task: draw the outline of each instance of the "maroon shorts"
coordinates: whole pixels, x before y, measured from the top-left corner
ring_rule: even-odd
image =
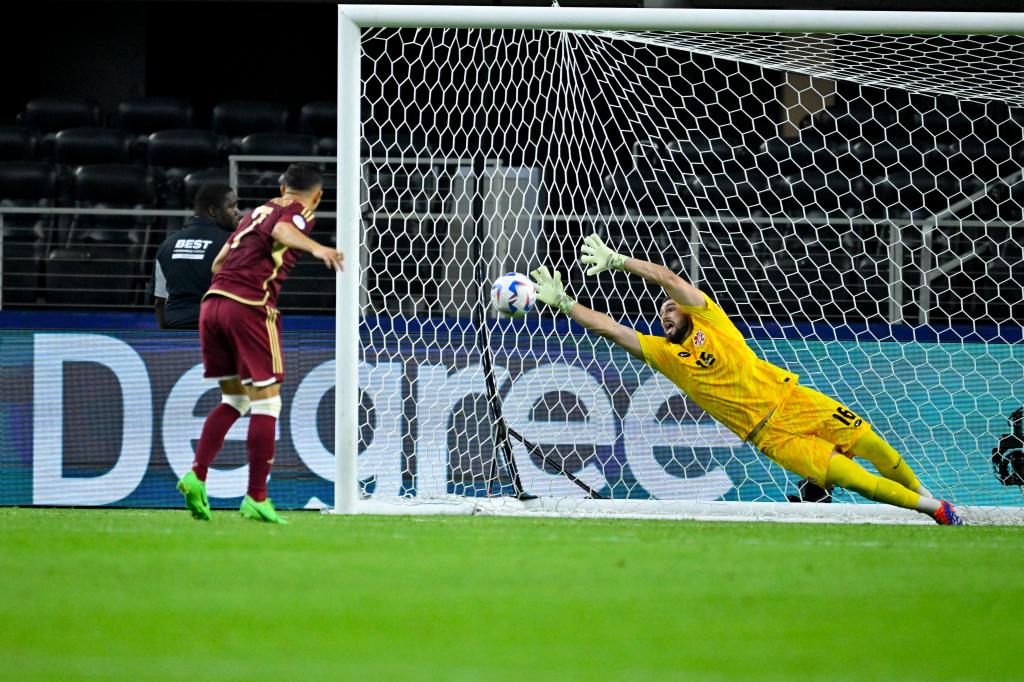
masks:
[[[284,378],[284,367],[280,341],[281,335],[280,312],[269,306],[250,306],[220,295],[210,295],[202,302],[199,323],[201,350],[206,378],[220,380],[237,377],[244,383],[259,387],[282,382]]]

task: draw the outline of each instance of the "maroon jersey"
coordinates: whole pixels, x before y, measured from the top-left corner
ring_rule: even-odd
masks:
[[[282,222],[289,223],[307,235],[311,230],[316,217],[300,203],[292,199],[279,197],[257,208],[240,222],[238,227],[228,240],[228,253],[219,272],[214,275],[207,295],[214,294],[227,297],[248,305],[275,307],[281,285],[301,254],[275,241],[272,234],[275,225]]]

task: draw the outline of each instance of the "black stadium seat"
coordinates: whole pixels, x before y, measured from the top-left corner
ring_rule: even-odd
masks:
[[[701,137],[697,136],[689,139],[672,141],[668,146],[665,166],[671,173],[722,173],[737,174],[752,166],[752,160],[747,149],[741,145],[734,144],[726,140]]]
[[[42,162],[5,162],[0,164],[0,199],[29,199],[34,202],[40,200],[50,202],[54,201],[55,183],[55,169],[49,164]]]
[[[55,160],[62,165],[71,166],[105,163],[125,163],[129,161],[130,149],[130,137],[125,133],[118,130],[106,128],[87,127],[62,130],[56,135],[54,143]]]
[[[221,143],[216,134],[207,131],[184,129],[180,130],[165,130],[149,135],[146,152],[148,165],[163,168],[194,169],[203,169],[219,164],[221,152]]]
[[[163,130],[191,128],[194,124],[194,109],[186,100],[167,97],[146,97],[120,103],[117,115],[117,127],[134,135],[147,135]]]
[[[77,127],[97,126],[102,124],[102,113],[98,104],[92,100],[73,98],[39,98],[31,100],[27,105],[24,112],[19,115],[19,123],[28,128],[46,133]]]
[[[317,139],[311,135],[284,133],[255,133],[245,137],[241,142],[240,150],[242,155],[285,156],[315,156],[317,152]]]
[[[34,303],[42,285],[43,255],[52,237],[53,217],[40,215],[5,215],[3,222],[3,277],[2,284],[4,305]],[[45,207],[55,205],[57,172],[49,164],[37,162],[0,162],[0,207]]]
[[[212,128],[214,132],[236,140],[253,133],[268,132],[283,132],[287,129],[288,117],[287,108],[281,103],[266,101],[231,101],[218,104],[214,107],[212,115]]]
[[[319,155],[325,157],[332,157],[337,156],[337,142],[336,138],[332,136],[333,137],[326,137],[318,139],[317,146]]]
[[[188,173],[198,170],[203,170],[222,164],[222,140],[216,135],[208,131],[186,129],[160,131],[150,135],[146,144],[146,161],[159,180],[160,192],[167,206],[177,206],[182,194],[181,183]]]
[[[216,184],[229,185],[229,173],[227,168],[214,168],[190,173],[184,178],[183,186],[184,192],[183,200],[185,208],[191,208],[197,191],[203,184]]]
[[[47,302],[51,304],[87,306],[91,308],[106,307],[121,307],[133,305],[139,296],[138,287],[141,278],[127,268],[125,261],[127,254],[124,246],[93,244],[86,246],[52,250],[49,255],[46,264]]]
[[[91,208],[95,207],[118,208],[153,208],[155,195],[154,180],[147,170],[138,166],[118,164],[80,166],[75,172],[73,196],[76,207]],[[148,242],[148,232],[153,222],[152,218],[136,217],[79,215],[73,222],[68,244],[93,243],[144,244]]]
[[[839,168],[840,155],[826,145],[825,137],[811,130],[804,130],[799,138],[793,139],[777,137],[767,139],[761,146],[758,160],[761,167],[768,174],[787,174],[795,173],[804,168],[816,168],[822,170],[835,170]]]
[[[329,100],[323,100],[306,103],[302,108],[300,114],[300,131],[309,134],[319,137],[335,138],[337,133],[337,105],[335,101]]]
[[[16,126],[0,126],[0,161],[29,161],[35,157],[37,143],[37,134],[25,128]]]
[[[82,166],[75,170],[73,198],[77,206],[92,204],[101,204],[107,206],[137,206],[143,208],[151,207],[155,195],[152,176],[145,168],[124,164],[100,164]]]
[[[119,105],[116,120],[117,127],[133,136],[133,158],[144,159],[149,135],[158,131],[184,129],[188,129],[194,127],[194,109],[186,100],[167,97],[146,97],[123,102]]]
[[[180,191],[176,196],[166,197],[164,208],[180,208],[186,210],[192,210],[196,193],[202,185],[211,183],[229,185],[229,172],[227,168],[213,168],[189,173],[182,179]],[[183,226],[185,222],[184,217],[172,216],[157,222],[165,235],[175,232]]]
[[[154,236],[155,221],[152,217],[79,214],[72,221],[66,247],[52,251],[47,260],[47,302],[61,304],[87,304],[91,306],[123,306],[141,303],[145,286],[145,264]],[[141,209],[152,208],[155,195],[153,177],[144,167],[122,164],[84,165],[75,171],[73,194],[75,206],[80,208]]]

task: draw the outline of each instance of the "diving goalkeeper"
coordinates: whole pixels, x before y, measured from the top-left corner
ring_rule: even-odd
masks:
[[[581,258],[590,276],[608,270],[625,270],[663,288],[668,297],[660,305],[659,315],[665,336],[644,335],[572,300],[564,291],[560,273],[551,274],[545,266],[533,271],[538,299],[564,313],[589,330],[607,338],[670,379],[702,409],[777,464],[826,488],[838,486],[867,498],[927,514],[941,525],[961,525],[961,520],[950,502],[934,499],[900,455],[857,413],[823,394],[798,384],[799,376],[757,357],[722,309],[705,294],[663,266],[613,252],[596,234],[585,238]],[[881,475],[870,474],[853,457],[869,460]]]

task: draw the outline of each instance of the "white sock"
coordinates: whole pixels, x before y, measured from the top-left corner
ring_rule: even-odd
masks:
[[[923,497],[932,498],[935,498],[928,489],[923,486],[923,484],[919,484],[919,488],[915,491]]]
[[[941,507],[940,502],[931,497],[927,497],[922,494],[916,507],[917,511],[932,515]]]

